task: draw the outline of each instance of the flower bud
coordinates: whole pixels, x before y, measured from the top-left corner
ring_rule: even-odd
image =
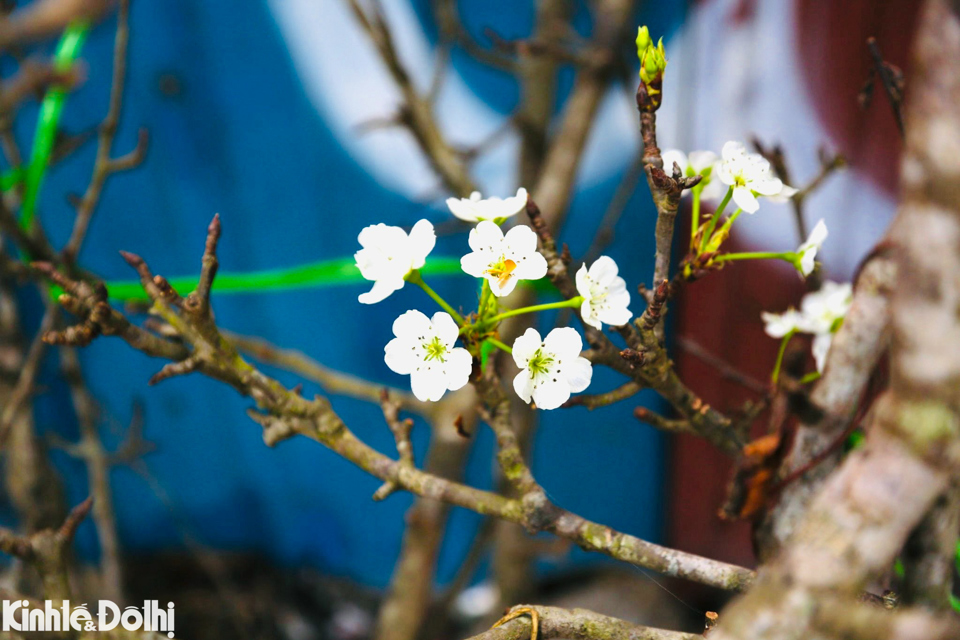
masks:
[[[638,34],[636,39],[636,43],[638,56],[642,61],[645,50],[652,44],[652,40],[650,39],[648,27],[644,25],[638,28]]]
[[[647,27],[643,26],[638,29],[638,35],[636,41],[639,59],[641,63],[640,78],[646,88],[646,97],[650,102],[650,106],[654,109],[659,106],[662,81],[667,62],[662,37],[654,46]]]

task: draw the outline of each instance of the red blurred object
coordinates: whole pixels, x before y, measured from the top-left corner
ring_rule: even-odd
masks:
[[[917,0],[849,0],[842,2],[825,2],[817,0],[797,0],[795,7],[797,55],[810,95],[810,99],[834,146],[845,155],[854,169],[864,174],[879,188],[889,194],[896,194],[902,141],[883,88],[878,83],[874,88],[872,102],[866,110],[860,108],[857,97],[873,65],[865,44],[868,37],[875,37],[885,60],[899,67],[906,75],[908,93],[910,52],[921,2]]]

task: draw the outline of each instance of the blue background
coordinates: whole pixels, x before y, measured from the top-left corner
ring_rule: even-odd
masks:
[[[287,266],[353,254],[359,229],[375,221],[407,226],[424,216],[438,223],[449,219],[447,212],[410,201],[381,187],[341,146],[305,94],[267,4],[256,1],[135,0],[132,11],[128,83],[116,154],[133,148],[139,126],[150,129],[150,149],[143,167],[110,180],[81,255],[82,264],[107,279],[128,279],[133,275],[117,253],[120,248],[142,254],[157,274],[180,275],[197,271],[207,223],[215,212],[222,214],[221,269],[234,272]],[[106,338],[81,351],[88,382],[103,408],[102,432],[109,446],[115,446],[132,415],[135,398],[144,402],[146,435],[159,449],[145,460],[180,514],[175,517],[151,487],[129,469],[115,468],[112,477],[122,542],[131,551],[182,546],[182,519],[200,542],[217,548],[255,550],[286,564],[307,563],[378,586],[387,583],[399,548],[404,514],[412,499],[399,494],[380,504],[369,500],[378,482],[315,443],[296,438],[271,450],[263,445],[259,428],[243,414],[251,403],[226,386],[198,376],[172,379],[152,388],[145,383],[162,364],[134,351],[118,339]],[[534,472],[558,505],[648,540],[659,538],[664,459],[661,438],[631,417],[632,402],[588,416],[583,409],[543,413],[533,461]],[[372,309],[356,302],[361,286],[263,295],[214,296],[219,325],[304,351],[324,364],[387,384],[408,384],[385,367],[382,356],[393,318],[409,308],[431,309],[422,293],[408,287]],[[106,114],[115,21],[112,17],[94,30],[83,52],[89,80],[69,99],[62,126],[73,133],[94,126]],[[641,185],[616,229],[618,240],[610,250],[630,284],[650,278],[654,213],[645,187]],[[59,247],[66,240],[74,214],[64,195],[85,189],[95,146],[91,144],[50,172],[41,195],[40,213],[45,229]],[[487,25],[512,38],[528,34],[532,21],[532,4],[506,1],[461,3],[465,23],[478,37]],[[575,197],[564,237],[575,257],[583,253],[620,177],[619,173]],[[67,391],[54,377],[56,362],[50,361],[36,406],[39,429],[75,437],[77,431]],[[504,114],[515,108],[518,94],[514,81],[457,54],[453,65],[478,95]],[[362,439],[394,456],[394,444],[378,407],[335,397],[333,406]],[[452,577],[479,519],[456,510],[441,557],[441,581]],[[469,482],[489,488],[493,463],[490,433],[480,428],[468,471]],[[72,504],[86,496],[85,474],[80,464],[55,452]],[[435,285],[452,303],[468,304],[474,295],[471,280],[452,277]],[[655,33],[676,25],[682,10],[673,5],[642,16]],[[441,239],[434,255],[462,255],[467,245],[462,233]],[[32,140],[35,108],[21,114],[18,135],[25,150]],[[597,370],[591,392],[608,389],[620,383],[614,375]],[[427,1],[415,5],[428,36],[436,36]],[[419,459],[426,452],[427,428],[419,422],[413,436]],[[88,523],[81,532],[81,545],[95,550],[94,530]],[[588,34],[589,17],[581,5],[576,12],[577,28]],[[289,385],[299,380],[278,372]],[[566,93],[573,75],[563,78]],[[643,307],[635,295],[634,313]],[[319,391],[307,383],[305,394]]]

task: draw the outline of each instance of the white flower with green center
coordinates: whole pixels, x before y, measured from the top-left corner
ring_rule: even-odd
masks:
[[[623,326],[631,319],[633,313],[629,310],[630,296],[623,278],[618,276],[618,268],[614,260],[607,256],[601,256],[587,269],[585,264],[581,266],[576,275],[576,285],[578,292],[583,299],[580,310],[583,321],[597,329],[601,329],[603,324],[614,326]]]
[[[568,327],[554,329],[543,340],[537,330],[529,327],[525,333],[516,339],[512,347],[512,354],[516,364],[521,370],[514,379],[514,390],[527,403],[533,402],[537,408],[547,410],[558,408],[570,398],[571,394],[583,391],[589,386],[592,376],[592,366],[589,360],[581,356],[582,340],[574,329]]]
[[[701,190],[701,199],[720,199],[723,195],[723,189],[720,182],[716,177],[717,155],[711,151],[693,151],[688,155],[678,149],[670,149],[662,152],[663,169],[667,174],[672,176],[674,162],[678,165],[683,175],[689,177],[702,174],[703,180],[697,185]],[[684,194],[690,192],[685,190]]]
[[[469,198],[447,198],[446,204],[455,217],[468,222],[479,222],[485,220],[504,220],[514,216],[525,208],[528,197],[526,189],[520,187],[515,196],[502,199],[498,197],[482,198],[481,193],[477,191],[473,192]]]
[[[361,230],[358,239],[362,249],[355,253],[356,264],[363,277],[374,282],[372,289],[358,297],[359,302],[366,304],[374,304],[384,299],[404,286],[404,279],[411,270],[421,268],[425,263],[426,258],[433,249],[436,241],[433,224],[426,220],[420,220],[413,227],[408,235],[402,228],[383,224],[371,225]]]
[[[420,401],[438,401],[447,390],[453,391],[461,388],[467,384],[472,368],[472,358],[466,349],[454,346],[459,332],[457,324],[447,312],[436,312],[431,319],[418,310],[409,310],[394,321],[393,332],[396,337],[385,346],[385,362],[392,371],[404,375],[410,375],[412,392]]]
[[[538,280],[547,274],[547,261],[537,250],[537,237],[534,231],[527,226],[519,225],[512,228],[505,234],[498,225],[490,221],[482,221],[469,233],[468,244],[473,251],[461,258],[461,266],[464,272],[472,276],[486,279],[493,294],[498,297],[509,295],[514,289],[519,280]]]
[[[769,162],[759,154],[748,153],[743,144],[729,140],[722,149],[722,159],[716,169],[717,178],[723,183],[733,188],[732,198],[739,208],[748,213],[755,213],[759,208],[758,195],[785,198],[796,193],[794,189],[783,184],[781,180],[773,176]]]
[[[821,219],[815,226],[811,232],[807,240],[797,249],[795,265],[800,273],[805,277],[810,275],[813,271],[815,266],[815,259],[818,252],[828,235],[828,231],[824,221]]]

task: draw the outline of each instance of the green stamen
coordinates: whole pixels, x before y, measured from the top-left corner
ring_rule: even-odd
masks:
[[[436,360],[441,362],[445,362],[444,356],[447,352],[447,348],[440,340],[440,338],[435,336],[430,342],[425,342],[421,345],[428,352],[424,359],[426,361]]]
[[[553,357],[543,354],[542,350],[538,349],[532,358],[528,362],[528,369],[535,375],[547,373],[554,361]]]

